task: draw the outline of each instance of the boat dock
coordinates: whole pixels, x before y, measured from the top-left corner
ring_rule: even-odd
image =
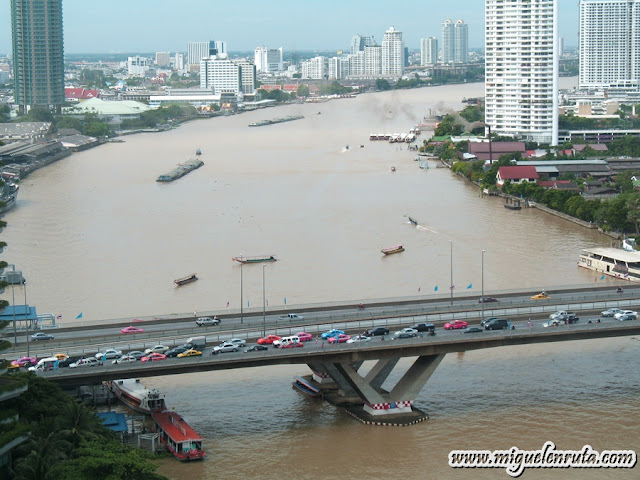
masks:
[[[157,178],[156,182],[171,182],[187,174],[196,169],[200,168],[204,163],[203,161],[196,159],[192,159],[180,165],[176,168],[167,173],[161,175]]]

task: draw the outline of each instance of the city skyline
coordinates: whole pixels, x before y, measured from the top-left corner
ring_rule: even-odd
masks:
[[[348,53],[351,40],[354,34],[373,35],[379,45],[385,32],[391,25],[403,32],[403,38],[409,50],[419,50],[421,37],[440,36],[442,22],[447,18],[462,19],[469,25],[469,48],[484,48],[484,2],[476,0],[460,0],[450,7],[434,7],[437,3],[429,0],[422,9],[416,7],[416,2],[400,0],[390,10],[388,2],[378,0],[345,2],[328,0],[320,7],[316,4],[283,0],[266,10],[263,2],[248,0],[242,4],[245,9],[239,10],[236,5],[227,3],[215,4],[201,0],[191,0],[176,9],[174,4],[160,4],[146,0],[131,2],[112,0],[108,9],[102,9],[93,14],[81,0],[63,0],[64,48],[66,54],[89,53],[126,53],[163,51],[186,52],[188,42],[205,41],[217,39],[226,41],[230,51],[252,51],[260,45],[287,50],[342,50]],[[567,47],[577,47],[578,18],[579,12],[577,2],[559,2],[559,33]],[[0,15],[0,54],[11,53],[11,34],[9,6],[7,1],[4,5],[6,14]],[[307,20],[313,18],[313,25]]]

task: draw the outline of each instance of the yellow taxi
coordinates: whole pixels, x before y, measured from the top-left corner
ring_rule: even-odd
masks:
[[[177,356],[181,358],[188,357],[198,356],[202,356],[202,352],[194,349],[191,349],[184,352],[177,355]]]
[[[544,291],[540,293],[531,297],[529,297],[533,300],[549,299],[550,297]]]

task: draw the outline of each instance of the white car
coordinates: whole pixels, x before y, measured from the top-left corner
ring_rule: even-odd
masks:
[[[350,344],[358,342],[368,342],[372,339],[371,338],[365,335],[355,335],[350,338],[350,339],[345,342],[348,344]]]
[[[239,351],[240,345],[234,343],[228,342],[223,342],[221,345],[214,347],[212,351],[212,355],[219,354],[217,353],[231,352],[235,352]]]
[[[162,345],[154,345],[156,346],[147,349],[143,352],[147,355],[151,353],[165,353],[168,349],[169,351],[169,347]]]
[[[243,339],[233,338],[235,339],[231,339],[223,343],[231,343],[239,347],[245,347],[246,345],[246,341]]]
[[[98,366],[102,364],[94,357],[90,357],[88,358],[82,358],[76,362],[69,365],[69,368],[85,367],[89,367]]]
[[[208,326],[217,325],[220,323],[220,319],[216,316],[212,318],[210,317],[201,317],[196,320],[196,324],[199,326]]]
[[[408,327],[406,327],[401,330],[394,333],[394,335],[407,334],[414,336],[417,336],[419,333],[419,331],[415,329]]]
[[[614,315],[614,318],[618,320],[621,316],[626,315],[632,315],[637,316],[637,312],[636,311],[626,310],[625,311],[619,312]]]
[[[615,314],[624,312],[621,309],[617,308],[611,308],[601,312],[602,317],[614,317]]]
[[[120,350],[110,349],[106,349],[105,351],[99,352],[95,354],[95,358],[99,360],[103,360],[104,358],[109,359],[111,359],[118,358],[122,356],[122,351]]]
[[[132,363],[137,361],[136,357],[129,355],[124,355],[112,361],[112,364],[131,363]]]

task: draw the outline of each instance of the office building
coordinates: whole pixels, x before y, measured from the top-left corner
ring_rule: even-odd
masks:
[[[160,67],[165,67],[170,65],[170,63],[171,57],[170,52],[156,52],[155,59],[155,64]]]
[[[264,46],[258,46],[254,52],[254,62],[259,73],[275,73],[283,71],[283,51],[282,47],[275,49],[271,49]]]
[[[326,73],[325,61],[325,57],[321,56],[317,56],[302,63],[302,78],[311,79],[323,79]]]
[[[373,36],[366,36],[357,34],[352,37],[350,48],[350,54],[355,54],[359,51],[364,51],[365,46],[372,46],[376,45],[376,43]]]
[[[558,7],[557,0],[512,0],[508,2],[501,0],[485,0],[485,121],[493,133],[557,146],[558,136],[558,59],[557,55]]]
[[[231,60],[225,55],[221,56],[202,57],[200,64],[200,88],[203,89],[211,90],[213,94],[218,95],[222,93],[231,93],[238,94],[241,90],[241,83],[240,66]]]
[[[464,64],[468,63],[468,25],[462,20],[457,20],[454,26],[454,35],[453,60],[455,63]]]
[[[421,65],[432,65],[437,63],[438,55],[438,41],[436,37],[431,37],[427,38],[423,38],[420,40],[421,54]]]
[[[15,88],[14,92],[15,100],[21,111],[25,111],[27,107],[36,105],[53,106],[58,112],[65,101],[64,78],[64,61],[62,0],[11,0],[12,47]]]
[[[442,25],[442,63],[450,63],[454,62],[455,49],[454,46],[455,42],[455,38],[454,25],[452,19],[446,19]]]
[[[178,71],[183,71],[185,68],[185,55],[182,53],[176,53],[174,59],[174,68]]]
[[[132,57],[128,57],[127,64],[127,72],[129,76],[135,76],[144,77],[148,71],[150,67],[152,62],[150,58],[138,56],[134,56]]]
[[[209,55],[210,42],[189,42],[187,52],[187,61],[189,65],[200,65],[202,59],[210,56]]]
[[[392,26],[385,33],[382,42],[381,65],[382,75],[402,76],[404,71],[405,59],[405,51],[404,42],[402,38],[402,32],[398,31]]]
[[[579,85],[581,89],[600,89],[612,87],[637,88],[640,81],[640,0],[581,0],[579,6]]]

